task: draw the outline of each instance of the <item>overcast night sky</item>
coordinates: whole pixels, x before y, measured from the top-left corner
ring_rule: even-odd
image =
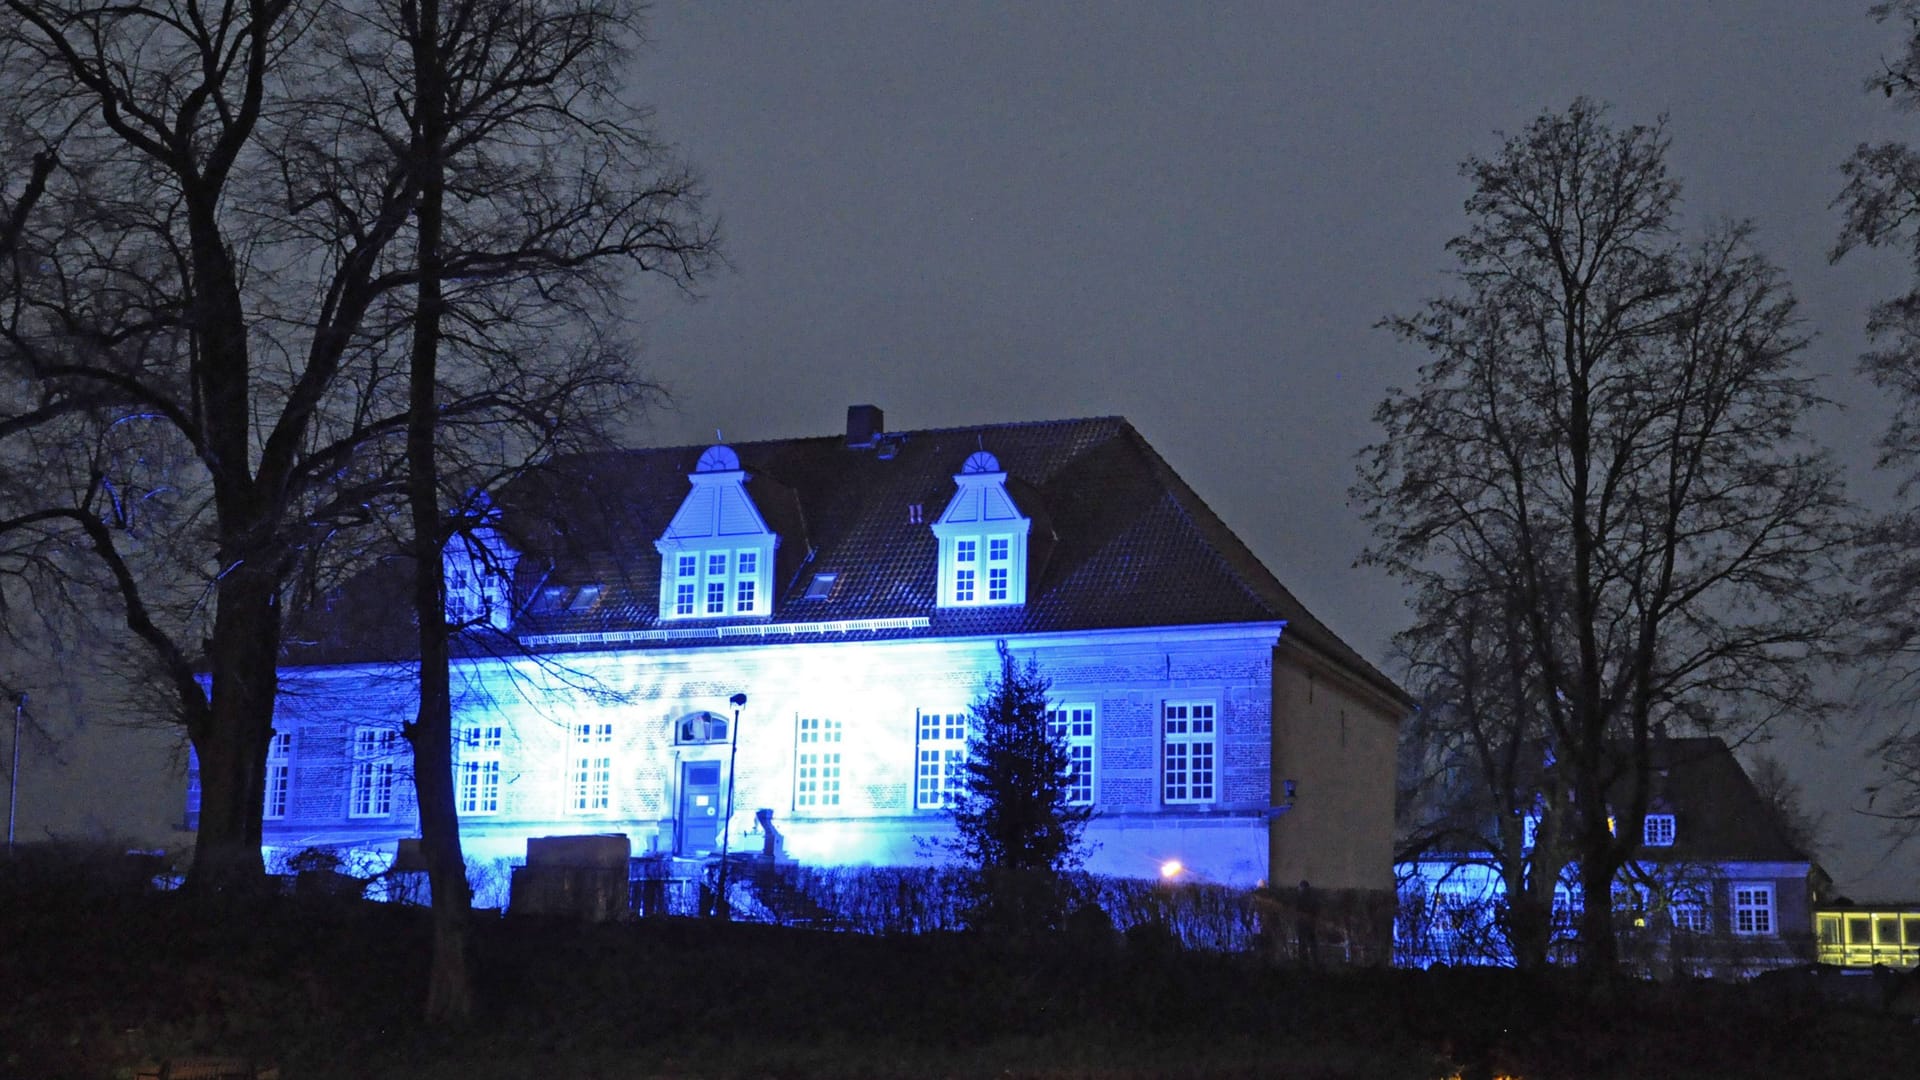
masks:
[[[1353,565],[1368,536],[1347,498],[1358,450],[1375,437],[1369,414],[1388,386],[1409,384],[1421,359],[1374,325],[1449,288],[1444,242],[1465,227],[1460,161],[1582,93],[1611,104],[1616,124],[1670,118],[1672,172],[1683,181],[1688,219],[1753,218],[1760,248],[1789,271],[1815,342],[1805,358],[1844,409],[1820,418],[1817,431],[1850,464],[1852,488],[1868,506],[1883,505],[1891,484],[1868,467],[1885,412],[1853,373],[1868,306],[1905,288],[1910,269],[1893,253],[1856,253],[1830,266],[1841,164],[1859,141],[1920,138],[1920,116],[1898,114],[1863,85],[1899,38],[1867,17],[1867,0],[1355,2],[1351,3],[988,5],[659,2],[648,48],[634,57],[632,95],[656,107],[658,128],[705,176],[734,268],[706,279],[694,304],[657,285],[643,293],[647,372],[672,389],[674,409],[645,416],[631,436],[644,445],[838,432],[849,403],[878,403],[893,430],[1109,414],[1125,415],[1313,612],[1379,664],[1407,616],[1398,584]],[[1827,868],[1855,898],[1920,898],[1920,847],[1888,857],[1876,822],[1852,812],[1870,775],[1862,746],[1890,718],[1864,715],[1817,741],[1785,732],[1774,745],[1828,816]],[[120,815],[178,821],[177,792],[150,792],[152,740],[133,750],[86,721],[84,704],[49,723],[97,733],[27,765],[21,835],[103,829],[100,807],[75,794],[115,790]]]
[[[1762,249],[1788,269],[1816,340],[1806,359],[1847,410],[1822,419],[1818,430],[1852,464],[1854,491],[1874,503],[1889,487],[1867,467],[1884,414],[1852,374],[1868,305],[1902,288],[1908,271],[1897,257],[1875,253],[1829,266],[1840,164],[1861,140],[1920,138],[1920,118],[1899,115],[1862,84],[1899,40],[1855,2],[1511,2],[1194,5],[659,4],[649,49],[635,59],[635,93],[707,178],[735,268],[706,282],[701,303],[681,304],[662,291],[648,310],[648,368],[674,391],[677,411],[650,416],[634,437],[655,444],[836,432],[850,403],[879,403],[893,429],[1109,414],[1126,415],[1313,611],[1377,662],[1406,616],[1397,584],[1352,565],[1367,536],[1347,498],[1356,452],[1373,437],[1369,413],[1388,385],[1409,383],[1419,359],[1373,325],[1447,288],[1445,241],[1464,227],[1459,160],[1583,93],[1612,104],[1616,123],[1670,119],[1672,171],[1684,182],[1688,218],[1752,217]],[[1817,747],[1785,737],[1776,745],[1829,813],[1829,870],[1856,895],[1920,895],[1920,853],[1885,859],[1876,824],[1851,813],[1865,776],[1860,732],[1848,727]]]

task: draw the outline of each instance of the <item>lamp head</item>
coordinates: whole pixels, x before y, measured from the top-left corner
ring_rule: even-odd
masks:
[[[731,696],[729,700],[730,704],[737,708],[744,707],[747,702],[747,695],[742,692],[737,692]]]

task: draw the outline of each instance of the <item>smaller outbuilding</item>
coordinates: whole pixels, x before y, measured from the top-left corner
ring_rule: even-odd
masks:
[[[1662,738],[1653,745],[1650,798],[1637,851],[1616,880],[1613,891],[1622,963],[1645,974],[1738,977],[1814,961],[1814,901],[1827,887],[1827,875],[1791,840],[1775,809],[1763,798],[1725,741],[1717,737]],[[1513,962],[1497,920],[1504,889],[1492,855],[1487,851],[1441,850],[1397,864],[1402,917],[1396,931],[1396,962],[1412,967],[1439,963],[1504,965]],[[1580,897],[1577,865],[1570,865],[1555,890],[1556,954],[1570,959]],[[1522,831],[1530,843],[1537,821],[1529,820]],[[1920,942],[1920,908],[1913,924]]]

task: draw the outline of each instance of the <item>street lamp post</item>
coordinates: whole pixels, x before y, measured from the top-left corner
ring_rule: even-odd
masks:
[[[729,896],[728,892],[729,878],[730,825],[734,810],[735,792],[735,767],[737,760],[738,735],[741,710],[748,701],[744,692],[735,692],[728,701],[734,708],[733,724],[730,729],[730,746],[725,815],[723,819],[721,863],[715,907],[716,914],[724,919],[730,917]]]
[[[8,823],[7,830],[7,850],[9,858],[13,857],[15,844],[15,824],[17,805],[20,734],[24,709],[29,702],[29,694],[22,690],[17,696],[15,704],[11,756]]]

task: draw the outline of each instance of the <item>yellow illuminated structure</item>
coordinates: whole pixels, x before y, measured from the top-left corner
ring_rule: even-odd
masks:
[[[1864,968],[1882,965],[1892,968],[1912,969],[1920,964],[1920,906],[1908,905],[1818,907],[1815,912],[1817,962],[1843,967]]]

